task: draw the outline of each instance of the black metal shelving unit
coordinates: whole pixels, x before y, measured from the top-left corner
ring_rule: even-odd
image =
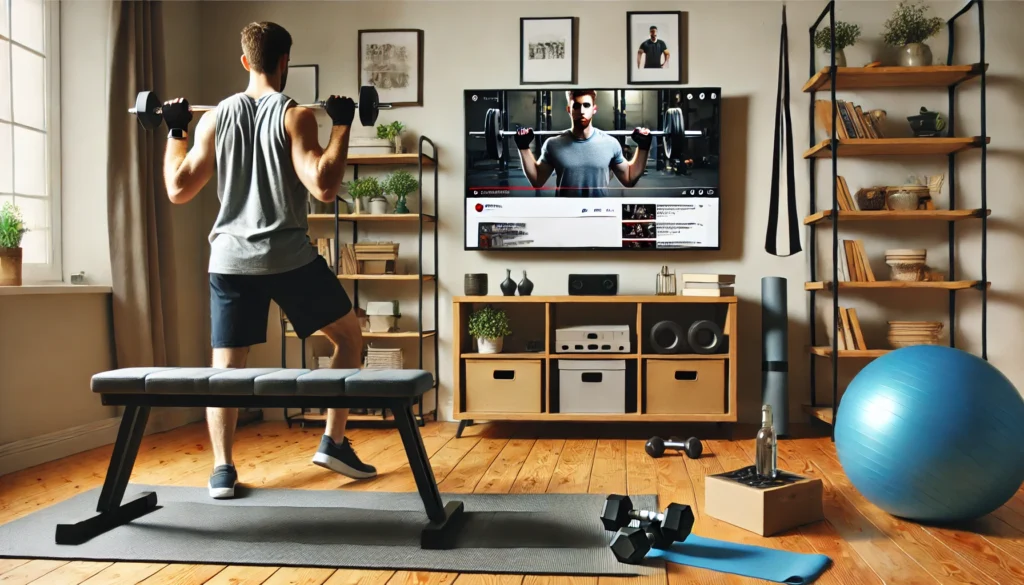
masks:
[[[807,413],[832,426],[831,437],[835,438],[834,423],[840,402],[838,380],[840,352],[838,344],[840,314],[839,243],[840,212],[837,194],[838,159],[843,153],[844,144],[837,134],[836,87],[843,79],[843,71],[835,65],[835,0],[830,0],[809,30],[810,53],[809,82],[804,91],[810,93],[809,116],[809,150],[807,155],[809,178],[809,212],[812,219],[818,212],[816,205],[816,166],[819,156],[810,152],[816,149],[820,152],[822,144],[815,140],[815,94],[821,84],[811,84],[816,75],[827,74],[832,114],[832,127],[828,142],[832,191],[830,215],[824,218],[832,222],[832,286],[821,287],[832,293],[832,346],[827,353],[820,352],[816,342],[816,287],[809,287],[810,377],[810,405],[804,405]],[[980,136],[974,137],[967,147],[980,149],[980,209],[970,210],[966,217],[981,219],[981,279],[976,284],[958,289],[977,289],[981,295],[981,357],[987,360],[987,299],[989,285],[987,275],[987,218],[988,214],[986,165],[988,137],[986,126],[986,75],[984,5],[982,0],[969,0],[958,12],[946,21],[948,48],[945,65],[928,67],[931,73],[940,75],[932,79],[949,79],[948,83],[931,82],[919,84],[911,74],[894,83],[891,77],[885,83],[873,87],[868,83],[856,85],[857,89],[889,89],[903,87],[945,87],[948,92],[948,137],[956,137],[956,90],[963,82],[975,79],[980,80]],[[958,19],[969,12],[972,8],[977,8],[979,47],[979,61],[969,66],[955,66],[958,71],[952,71],[955,46],[955,26]],[[816,371],[817,357],[830,357],[832,372],[832,401],[830,406],[819,407],[817,397]],[[828,69],[820,71],[816,68],[814,38],[818,27],[827,16],[831,34],[830,63]],[[817,221],[809,221],[809,265],[811,282],[817,282]],[[952,148],[948,155],[949,210],[956,210],[956,157],[959,151]],[[956,279],[955,219],[948,220],[948,241],[949,281]],[[956,348],[956,288],[949,288],[949,345]],[[867,355],[856,355],[869,359],[875,355],[869,351]]]
[[[432,412],[424,413],[424,397],[419,398],[415,419],[421,427],[426,421],[426,415],[433,414],[433,420],[438,421],[440,376],[438,334],[439,317],[438,248],[438,224],[439,220],[438,189],[438,156],[436,144],[427,136],[420,136],[417,144],[416,161],[418,169],[418,199],[415,204],[418,225],[416,279],[394,279],[395,284],[418,281],[418,312],[416,336],[418,344],[418,369],[424,369],[424,340],[432,338],[433,350],[434,403]],[[340,247],[341,238],[340,227],[342,223],[350,223],[352,227],[352,244],[358,243],[358,224],[362,219],[347,214],[341,215],[337,198],[334,204],[334,272],[341,277]],[[353,178],[359,178],[359,166],[408,165],[409,157],[402,155],[349,155],[348,166],[352,168]],[[393,426],[393,419],[389,419],[385,410],[379,415],[350,415],[347,427],[369,426]],[[298,414],[290,414],[287,407],[284,411],[284,418],[289,427],[294,423],[304,424],[324,421],[323,409],[315,415],[303,407]],[[426,280],[433,282],[433,328],[425,328],[424,298]],[[427,208],[423,180],[425,161],[433,168],[432,210]],[[425,272],[424,251],[424,237],[426,229],[432,229],[433,251],[433,261],[429,272]],[[281,367],[287,367],[286,320],[282,312],[281,317]],[[359,307],[359,279],[351,279],[353,307]],[[306,368],[306,339],[300,339],[301,351],[301,367]],[[430,145],[430,154],[424,153],[424,145]],[[364,333],[364,339],[373,338],[373,334]],[[383,275],[382,280],[390,277]]]

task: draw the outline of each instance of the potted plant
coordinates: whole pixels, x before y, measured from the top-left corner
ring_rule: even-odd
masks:
[[[383,182],[382,186],[385,192],[394,195],[396,199],[394,213],[399,214],[405,214],[409,212],[406,202],[408,194],[416,190],[419,186],[418,181],[414,178],[412,174],[404,170],[398,170],[388,175]]]
[[[363,201],[365,199],[372,201],[374,199],[381,196],[383,192],[380,183],[376,177],[371,176],[363,178],[353,179],[346,184],[349,195],[352,197],[354,205],[354,213],[358,214],[363,213],[364,206]]]
[[[0,210],[0,286],[22,286],[22,255],[21,241],[26,230],[20,209],[8,200]]]
[[[835,40],[835,63],[837,67],[847,67],[846,59],[844,49],[854,45],[858,39],[861,33],[859,25],[849,23],[840,21],[836,21]],[[816,47],[823,50],[828,53],[831,47],[831,28],[827,26],[817,30],[814,39],[814,43]]]
[[[932,64],[932,54],[930,48],[924,41],[937,34],[943,25],[943,20],[938,17],[926,18],[928,7],[920,0],[912,4],[907,0],[902,0],[891,17],[886,21],[883,42],[889,46],[900,48],[899,57],[899,65],[904,66],[928,66]]]
[[[471,314],[468,323],[468,333],[476,339],[480,353],[487,354],[498,353],[502,351],[504,337],[511,334],[508,318],[505,311],[487,306]]]
[[[401,133],[405,128],[404,124],[397,120],[387,124],[377,124],[377,137],[383,139],[387,140],[393,143],[395,153],[400,153],[404,152],[401,141]]]

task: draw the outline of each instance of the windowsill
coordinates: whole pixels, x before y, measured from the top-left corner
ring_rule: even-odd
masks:
[[[66,283],[41,283],[39,284],[24,284],[21,286],[0,286],[0,296],[37,295],[66,294],[108,294],[112,292],[112,287],[103,285],[77,285]]]

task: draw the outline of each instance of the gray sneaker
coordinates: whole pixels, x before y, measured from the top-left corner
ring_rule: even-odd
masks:
[[[208,485],[210,496],[215,499],[220,499],[233,498],[236,485],[237,485],[237,473],[234,465],[220,465],[215,468],[213,473],[210,477]]]
[[[375,477],[377,473],[375,467],[361,462],[355,453],[347,437],[344,437],[340,445],[336,444],[329,436],[325,434],[317,451],[312,460],[314,464],[331,470],[354,479],[363,479]]]

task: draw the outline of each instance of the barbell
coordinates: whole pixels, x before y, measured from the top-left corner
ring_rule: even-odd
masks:
[[[685,149],[684,138],[708,138],[708,130],[687,130],[683,128],[683,117],[681,108],[668,108],[663,117],[663,124],[664,130],[651,130],[649,135],[662,137],[664,149],[667,157],[671,158],[673,150],[678,151]],[[518,132],[501,129],[501,111],[496,108],[491,108],[486,111],[483,131],[471,131],[467,134],[476,137],[483,137],[486,141],[486,153],[488,158],[495,159],[503,159],[504,153],[501,144],[501,139],[506,136],[515,136]],[[534,130],[534,134],[538,136],[546,136],[562,134],[564,130]],[[604,130],[607,134],[615,136],[631,136],[633,130]]]
[[[163,123],[162,112],[163,101],[152,91],[142,91],[137,95],[136,106],[127,110],[131,114],[136,115],[141,126],[148,130],[156,129]],[[380,109],[392,109],[392,104],[378,102],[378,94],[375,87],[365,85],[360,87],[359,100],[356,104],[359,111],[359,119],[364,126],[372,126],[376,121]],[[201,105],[189,105],[190,112],[203,112],[213,110],[217,106]],[[300,104],[300,107],[323,109],[326,104],[324,100],[309,104]]]

